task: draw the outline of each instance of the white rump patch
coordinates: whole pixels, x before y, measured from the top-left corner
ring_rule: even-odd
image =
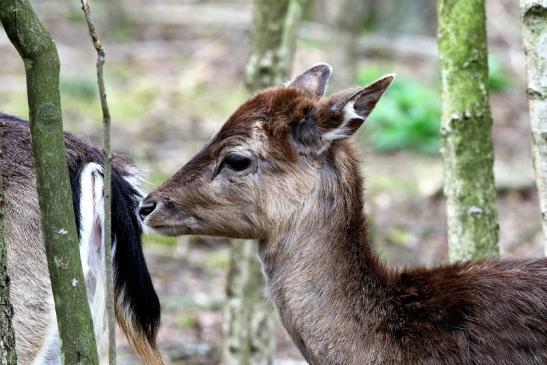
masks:
[[[79,204],[80,222],[80,241],[79,248],[86,289],[94,327],[94,332],[100,357],[104,357],[107,348],[106,323],[105,308],[106,310],[105,287],[104,242],[103,179],[101,166],[95,163],[88,163],[83,169],[80,176],[80,200]],[[32,365],[47,365],[60,364],[60,343],[55,312],[52,310],[48,334],[40,352],[34,361]],[[71,282],[73,288],[79,284],[77,279],[73,278]],[[63,228],[57,233],[65,234]]]
[[[106,349],[106,319],[105,315],[106,303],[105,293],[106,281],[104,254],[104,204],[102,167],[95,163],[88,163],[81,172],[80,181],[80,253],[88,298],[94,326],[94,330],[100,356]]]
[[[347,128],[349,121],[356,119],[364,120],[364,118],[356,113],[354,106],[354,100],[346,104],[343,109],[343,121],[339,127],[328,132],[323,135],[323,139],[326,141],[332,141],[341,139],[349,137],[351,135],[352,131]]]

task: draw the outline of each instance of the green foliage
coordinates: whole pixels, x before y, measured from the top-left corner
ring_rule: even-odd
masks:
[[[431,85],[426,82],[399,74],[395,81],[374,110],[366,124],[367,131],[365,134],[376,150],[382,151],[413,150],[425,153],[438,153],[440,145],[440,98],[438,85]],[[494,57],[490,57],[488,86],[490,91],[496,93],[502,93],[507,91],[511,83],[510,78],[504,70],[500,62]],[[376,67],[361,69],[358,75],[358,84],[363,85],[371,83],[382,75],[392,71]]]
[[[407,149],[428,153],[436,153],[439,149],[440,143],[439,139],[440,117],[440,102],[436,90],[416,80],[399,76],[378,104],[367,123],[367,135],[375,148],[382,151],[389,151]],[[366,85],[385,73],[378,69],[367,68],[359,73],[359,84]]]
[[[186,330],[198,327],[198,323],[197,319],[194,314],[190,313],[191,314],[185,314],[181,316],[177,319],[177,325],[182,329]]]
[[[161,236],[156,234],[148,234],[143,236],[143,242],[145,246],[155,246],[174,247],[178,244],[177,239],[176,237]]]
[[[89,77],[81,76],[74,76],[70,76],[62,77],[60,81],[60,90],[63,97],[67,97],[67,96],[84,100],[82,101],[91,102],[97,100],[97,86],[96,82],[93,78]]]
[[[224,270],[228,269],[230,260],[229,249],[219,249],[214,251],[213,251],[206,256],[203,267],[204,269],[210,273],[212,273],[218,270]]]
[[[502,93],[507,91],[511,83],[509,76],[505,72],[501,64],[497,58],[491,56],[488,63],[489,71],[488,87],[491,92],[498,92]]]

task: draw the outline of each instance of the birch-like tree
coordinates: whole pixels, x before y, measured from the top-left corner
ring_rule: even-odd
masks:
[[[13,313],[13,308],[10,301],[10,281],[7,266],[7,243],[5,239],[4,213],[5,197],[3,187],[3,181],[1,165],[1,161],[3,157],[2,145],[0,143],[0,364],[5,365],[14,365],[17,363],[15,343],[15,336],[12,323]],[[1,121],[0,123],[5,123]]]
[[[55,44],[47,31],[34,12],[28,0],[0,0],[0,19],[10,40],[19,53],[25,65],[31,138],[43,232],[60,338],[61,356],[64,364],[98,364],[98,356],[82,270],[65,150],[59,88],[59,60]]]
[[[444,191],[446,196],[449,249],[449,256],[451,260],[476,258],[487,255],[495,255],[499,253],[498,242],[498,228],[495,201],[496,196],[493,171],[494,154],[491,133],[492,122],[489,104],[487,83],[488,77],[485,8],[484,0],[438,0],[438,18],[439,22],[438,39],[441,75],[442,117],[441,126],[442,148],[445,182]]]
[[[532,135],[532,148],[537,187],[538,188],[543,230],[545,239],[544,246],[545,253],[547,256],[547,137],[547,20],[547,0],[521,0],[520,2],[524,51],[526,56],[527,70],[527,93],[529,101],[530,116]]]
[[[264,296],[264,282],[257,258],[258,242],[250,240],[238,240],[233,242],[226,290],[227,296],[224,312],[222,360],[224,365],[266,365],[272,363],[275,344],[274,339],[275,320],[273,307]],[[281,85],[289,76],[296,44],[296,40],[302,17],[305,0],[256,0],[253,17],[253,27],[252,52],[246,69],[246,83],[250,93],[268,87]]]

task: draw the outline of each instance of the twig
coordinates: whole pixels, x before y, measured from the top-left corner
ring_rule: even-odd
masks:
[[[112,158],[110,144],[110,130],[111,118],[106,95],[104,82],[103,69],[106,55],[101,43],[97,35],[91,14],[91,11],[87,0],[81,0],[82,7],[93,44],[97,52],[97,79],[103,118],[104,167],[103,171],[104,177],[104,247],[105,251],[106,297],[106,306],[108,327],[109,349],[109,365],[116,365],[116,349],[114,296],[113,271],[111,244],[111,162]]]

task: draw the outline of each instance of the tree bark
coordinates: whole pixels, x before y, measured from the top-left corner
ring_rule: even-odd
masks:
[[[285,78],[290,77],[296,51],[297,41],[301,28],[305,11],[309,0],[289,0],[289,4],[287,9],[287,13],[283,27],[283,34],[280,48],[284,50],[283,52],[284,56],[281,62],[284,63],[282,70],[282,77]]]
[[[350,0],[330,1],[326,0],[325,4],[330,32],[328,45],[329,53],[329,61],[333,67],[334,71],[332,79],[329,83],[330,90],[335,92],[348,87],[354,86],[357,80],[357,70],[358,56],[357,37],[363,16],[362,11],[363,11],[362,0]]]
[[[232,244],[231,257],[226,289],[226,303],[224,309],[223,336],[223,352],[222,357],[224,365],[267,365],[272,363],[275,343],[274,338],[275,319],[273,313],[273,307],[264,296],[264,282],[257,258],[257,242],[250,240],[234,240]]]
[[[10,40],[18,51],[24,62],[26,74],[31,137],[42,225],[60,338],[61,357],[64,364],[99,364],[92,323],[81,265],[68,171],[66,162],[59,89],[59,60],[54,42],[35,14],[28,0],[0,0],[0,18]]]
[[[542,216],[542,223],[545,240],[544,245],[545,255],[547,255],[547,0],[520,0],[523,41],[527,67],[527,79],[528,83],[527,92],[529,103],[532,138],[532,147],[533,159],[536,177],[536,182],[539,194],[540,208]]]
[[[258,242],[249,240],[232,242],[231,258],[226,290],[227,298],[224,310],[222,360],[224,365],[267,365],[273,363],[275,319],[272,306],[264,296],[264,281],[257,259]],[[253,28],[252,53],[248,62],[246,73],[246,84],[251,93],[267,87],[278,86],[288,79],[296,46],[296,40],[301,23],[305,0],[256,0],[253,18]]]
[[[5,241],[4,220],[4,211],[5,197],[3,187],[2,172],[0,168],[0,365],[13,365],[17,364],[15,341],[15,336],[12,324],[13,312],[13,308],[10,301],[10,281],[7,269],[7,242]],[[3,152],[0,148],[0,161],[3,157]]]
[[[253,16],[252,35],[252,52],[246,68],[246,82],[248,89],[254,92],[275,85],[281,85],[287,76],[288,72],[286,61],[290,47],[283,47],[283,35],[288,33],[284,27],[290,0],[255,0],[255,4]]]
[[[488,76],[485,16],[485,7],[484,0],[438,0],[439,31],[438,36],[441,74],[442,108],[441,134],[445,179],[444,191],[447,198],[447,214],[449,249],[449,256],[451,260],[476,258],[499,253],[497,216],[495,204],[495,191],[493,169],[494,156],[491,134],[492,121],[488,98],[487,80]]]

